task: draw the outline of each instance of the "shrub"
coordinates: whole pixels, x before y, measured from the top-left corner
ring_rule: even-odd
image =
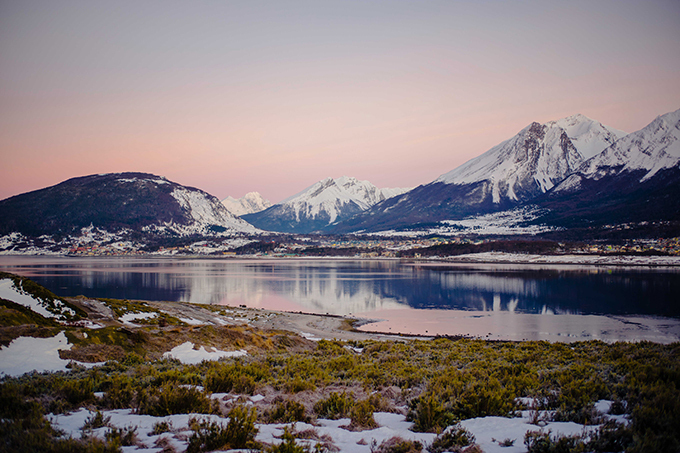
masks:
[[[431,432],[440,431],[450,424],[453,417],[446,411],[443,405],[433,393],[428,393],[418,398],[411,403],[412,408],[409,412],[408,419],[414,422],[413,431],[420,432]]]
[[[92,382],[88,379],[82,379],[80,380],[75,379],[71,380],[66,380],[62,382],[60,388],[58,390],[63,399],[73,406],[77,406],[88,401],[93,401],[95,397],[92,388]]]
[[[299,445],[296,443],[295,436],[291,432],[287,426],[286,426],[282,435],[282,442],[271,446],[266,449],[266,452],[271,453],[310,453],[310,449],[304,446]]]
[[[293,393],[298,393],[302,391],[311,390],[315,390],[316,386],[311,382],[307,380],[304,380],[298,377],[296,377],[286,383],[285,386],[286,391]]]
[[[106,389],[102,403],[108,408],[114,409],[130,407],[135,395],[135,391],[130,378],[122,376],[117,376],[106,383]]]
[[[106,440],[114,444],[125,446],[134,446],[137,442],[137,427],[128,427],[119,429],[115,427],[108,431],[105,435]]]
[[[155,423],[154,422],[153,428],[150,434],[151,435],[159,435],[167,432],[171,432],[173,428],[172,427],[172,423],[170,422],[163,421]]]
[[[106,426],[110,426],[110,422],[111,416],[104,417],[102,413],[98,409],[93,416],[87,418],[82,428],[84,430],[89,430],[101,428]]]
[[[396,436],[382,442],[379,446],[375,446],[375,442],[371,447],[371,453],[418,453],[422,452],[423,446],[421,442],[412,440],[406,440],[400,437]]]
[[[475,442],[475,437],[466,429],[457,424],[446,430],[443,434],[436,437],[432,444],[428,448],[428,452],[433,453],[452,452],[456,453],[461,451],[463,447],[467,447]]]
[[[378,427],[378,425],[374,418],[373,413],[375,409],[369,400],[362,400],[356,403],[355,403],[350,412],[350,416],[351,420],[350,425],[350,429],[355,430],[373,429]]]
[[[618,452],[627,450],[633,441],[633,435],[630,428],[620,424],[611,421],[605,423],[599,427],[597,432],[592,435],[588,445],[588,449],[594,452]]]
[[[138,396],[137,413],[155,416],[163,416],[175,414],[194,413],[211,413],[213,405],[210,399],[200,390],[190,387],[178,386],[174,384],[170,384],[157,389],[151,389],[141,390]]]
[[[300,421],[305,423],[310,418],[305,415],[305,406],[298,402],[291,400],[287,400],[282,402],[278,402],[273,410],[268,414],[267,418],[270,423],[291,423]]]
[[[188,453],[211,451],[218,449],[235,449],[254,448],[257,446],[254,439],[258,431],[254,424],[257,416],[255,408],[247,408],[243,406],[236,406],[228,414],[229,420],[226,426],[218,423],[207,420],[197,421],[193,420],[191,428],[194,432],[190,438],[187,450]]]
[[[551,436],[550,431],[544,432],[530,431],[525,434],[524,441],[528,453],[578,453],[586,451],[586,445],[581,436]]]
[[[262,364],[249,364],[245,365],[240,362],[225,364],[219,364],[211,368],[206,375],[204,385],[207,391],[215,393],[225,393],[232,392],[249,394],[253,394],[256,389],[258,383],[269,377],[269,370]]]
[[[349,395],[345,392],[340,393],[332,392],[327,399],[318,401],[314,406],[314,410],[320,418],[321,417],[331,419],[336,419],[348,417],[352,408],[354,405],[354,399],[352,395]]]

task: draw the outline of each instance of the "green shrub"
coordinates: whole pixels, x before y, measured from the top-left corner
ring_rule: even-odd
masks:
[[[93,384],[91,380],[87,379],[77,380],[79,379],[69,379],[62,382],[58,391],[63,399],[71,405],[76,407],[85,402],[89,402],[94,401]]]
[[[305,422],[310,419],[305,414],[305,406],[298,402],[293,400],[287,400],[282,402],[278,402],[273,410],[268,414],[267,418],[270,423],[284,423]]]
[[[239,361],[232,363],[219,363],[213,366],[206,374],[204,385],[207,391],[214,393],[227,393],[232,392],[246,394],[253,394],[257,387],[258,383],[268,378],[270,374],[268,369],[262,364],[258,363],[244,365]]]
[[[597,432],[592,435],[588,443],[588,450],[595,452],[621,452],[627,450],[633,441],[632,433],[630,428],[620,424],[611,421],[605,423],[598,428]]]
[[[102,387],[105,391],[102,403],[105,407],[113,409],[126,408],[130,407],[135,395],[135,391],[131,379],[126,376],[117,375],[110,380],[102,384]]]
[[[373,429],[378,427],[378,425],[374,418],[373,412],[376,410],[369,400],[367,398],[366,400],[362,400],[355,403],[350,412],[350,419],[351,417],[350,428],[353,430]]]
[[[379,446],[371,445],[371,453],[418,453],[422,452],[423,446],[421,442],[413,440],[406,440],[400,437],[396,436],[382,442]]]
[[[286,426],[282,435],[282,443],[272,445],[266,449],[266,453],[310,453],[310,449],[296,443],[296,439],[287,426]]]
[[[314,410],[320,418],[336,419],[348,417],[354,404],[354,399],[353,395],[350,395],[345,392],[340,393],[332,392],[327,399],[318,401],[314,406]]]
[[[120,428],[112,427],[105,435],[106,440],[114,444],[125,446],[131,446],[136,445],[137,441],[137,427],[131,427]]]
[[[298,393],[302,391],[311,390],[315,390],[316,386],[311,382],[307,380],[304,380],[298,377],[296,377],[286,383],[285,386],[286,391],[293,393]]]
[[[255,437],[258,431],[254,424],[257,417],[255,408],[247,408],[243,406],[235,406],[228,415],[229,420],[226,426],[222,424],[205,420],[198,421],[194,420],[191,427],[194,432],[190,438],[187,450],[187,453],[192,453],[210,451],[218,449],[234,449],[255,448],[257,445],[255,441]]]
[[[173,384],[169,384],[158,389],[154,388],[141,390],[138,395],[137,410],[138,414],[143,414],[155,416],[163,416],[175,414],[196,413],[211,413],[213,406],[212,401],[200,390],[190,387],[180,386]]]
[[[171,432],[173,428],[171,422],[163,421],[155,423],[154,424],[152,430],[150,434],[153,435],[159,435],[167,432]]]
[[[427,449],[429,453],[458,452],[462,450],[462,448],[471,445],[475,442],[475,437],[466,429],[457,424],[456,424],[440,435],[437,436],[431,445]]]
[[[408,416],[408,420],[414,422],[413,431],[418,432],[434,432],[441,431],[453,421],[453,416],[447,411],[439,399],[434,393],[427,393],[412,401],[410,410]]]
[[[586,444],[581,436],[551,436],[550,431],[544,432],[530,431],[525,434],[524,441],[528,453],[580,453],[586,451]]]
[[[98,409],[94,415],[87,418],[82,428],[84,430],[89,430],[101,428],[106,426],[110,426],[110,422],[111,418],[109,415],[105,417]]]

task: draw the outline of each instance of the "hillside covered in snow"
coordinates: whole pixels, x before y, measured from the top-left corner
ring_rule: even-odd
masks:
[[[237,216],[259,212],[271,206],[273,204],[268,200],[263,198],[259,192],[249,192],[244,197],[237,199],[230,196],[221,201],[229,212]]]
[[[330,177],[316,183],[302,191],[265,210],[258,213],[242,216],[245,220],[264,230],[294,233],[306,233],[318,230],[331,224],[350,217],[366,210],[378,203],[407,191],[409,189],[380,189],[368,181],[362,181],[352,177],[343,176],[335,179]]]
[[[113,173],[73,178],[51,187],[19,195],[0,201],[0,236],[15,233],[36,237],[46,235],[50,236],[79,235],[84,228],[92,228],[113,233],[127,231],[171,235],[256,233],[257,229],[229,212],[217,198],[199,189],[184,186],[155,175],[143,173]]]
[[[430,183],[376,205],[365,212],[328,229],[335,233],[350,232],[425,229],[437,228],[440,222],[477,218],[492,213],[523,208],[534,209],[537,205],[543,213],[524,225],[546,225],[560,228],[651,220],[672,221],[680,216],[676,193],[680,155],[678,144],[678,112],[673,112],[659,117],[643,129],[629,135],[578,114],[555,121],[531,124],[512,137]]]

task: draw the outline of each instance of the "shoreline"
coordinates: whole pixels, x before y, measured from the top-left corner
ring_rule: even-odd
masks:
[[[629,255],[567,254],[561,255],[525,254],[502,252],[481,252],[479,253],[426,258],[370,257],[323,256],[306,257],[302,256],[226,255],[178,254],[174,255],[160,254],[100,255],[43,254],[0,253],[0,260],[5,257],[12,259],[20,258],[71,259],[167,259],[248,261],[246,260],[268,261],[386,261],[424,265],[430,264],[443,265],[477,264],[482,265],[520,265],[575,266],[598,266],[669,268],[680,267],[680,255]]]

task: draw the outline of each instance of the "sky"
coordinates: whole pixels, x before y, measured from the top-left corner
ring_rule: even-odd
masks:
[[[0,0],[0,199],[50,186],[75,176],[124,171],[149,172],[188,186],[198,187],[222,199],[256,190],[275,203],[326,177],[354,176],[382,187],[412,187],[427,183],[511,137],[533,121],[544,122],[579,113],[629,133],[642,128],[657,116],[680,108],[680,1],[547,1],[323,1],[146,0],[142,1]]]

